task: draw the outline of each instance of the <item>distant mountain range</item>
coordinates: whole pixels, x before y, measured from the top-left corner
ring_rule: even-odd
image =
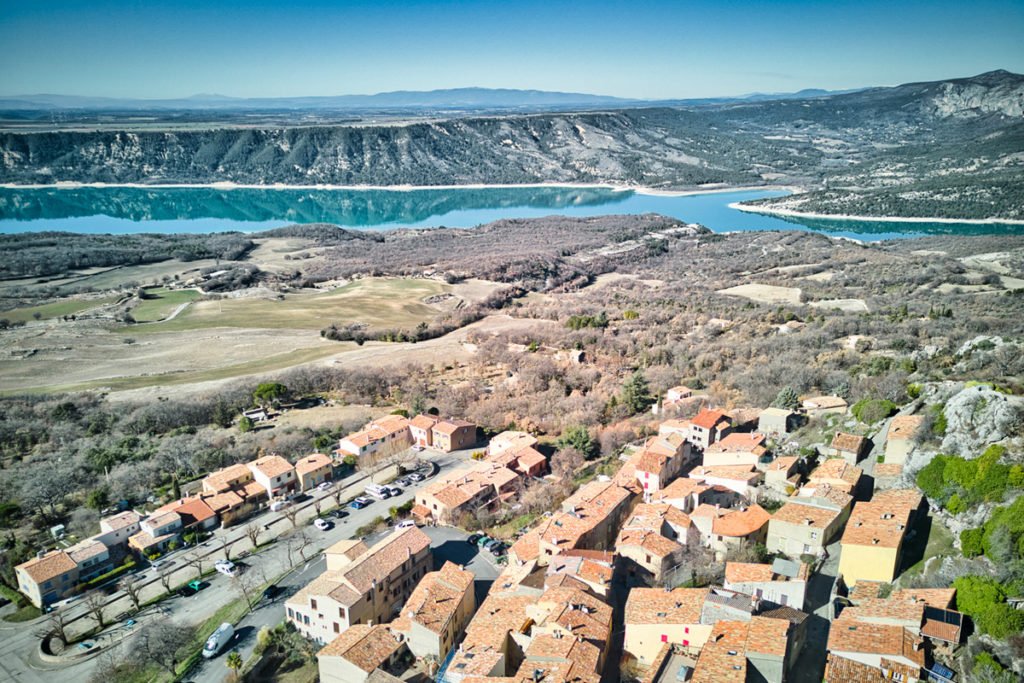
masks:
[[[545,112],[432,113],[429,121],[412,116],[385,126],[371,122],[294,125],[299,116],[272,125],[224,126],[217,122],[172,130],[159,124],[127,131],[116,123],[106,128],[33,132],[0,131],[0,183],[49,184],[65,181],[116,183],[216,183],[308,185],[434,185],[564,183],[606,183],[680,189],[707,186],[792,185],[809,191],[766,203],[778,208],[834,214],[971,218],[1024,218],[1024,195],[1021,191],[1021,152],[1024,148],[1024,76],[996,70],[973,77],[812,97],[759,96],[698,105],[621,106],[618,100],[602,108],[568,109],[570,100],[583,95],[538,93],[533,102],[561,102],[567,109]],[[445,91],[441,94],[389,94],[385,100],[427,107],[525,102],[523,92]]]
[[[366,95],[355,95],[261,98],[238,98],[215,94],[200,94],[185,98],[158,99],[115,98],[44,94],[0,97],[0,111],[97,111],[130,112],[185,111],[304,111],[453,109],[458,110],[491,109],[522,109],[613,108],[660,105],[690,106],[731,102],[820,97],[851,91],[835,91],[808,89],[793,93],[757,93],[734,97],[664,100],[646,100],[580,93],[509,89],[495,89],[470,87],[427,91],[397,91]]]

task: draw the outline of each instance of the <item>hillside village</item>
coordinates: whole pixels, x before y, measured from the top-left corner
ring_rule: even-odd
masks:
[[[924,415],[899,414],[873,440],[836,430],[820,454],[795,451],[791,433],[809,419],[847,415],[847,402],[836,396],[810,396],[791,408],[722,410],[710,407],[688,387],[673,387],[653,406],[662,415],[655,434],[625,448],[606,474],[552,473],[548,446],[522,430],[496,434],[453,470],[427,483],[404,508],[409,520],[374,540],[344,539],[324,549],[325,571],[285,601],[286,622],[321,648],[317,655],[320,681],[400,680],[413,669],[449,683],[516,681],[754,681],[821,680],[800,673],[818,670],[825,681],[955,680],[955,656],[971,631],[970,620],[957,609],[957,589],[901,586],[902,573],[921,558],[911,546],[937,522],[921,492],[899,476],[918,443]],[[101,520],[101,534],[18,566],[21,590],[37,605],[52,603],[129,557],[154,560],[193,533],[233,527],[266,510],[279,510],[307,491],[334,489],[353,459],[367,469],[480,446],[476,425],[426,414],[410,418],[389,414],[340,439],[332,452],[313,454],[294,463],[274,454],[209,473],[199,491],[142,514],[129,509]],[[528,526],[513,531],[509,545],[476,533],[469,541],[488,546],[500,573],[478,598],[473,572],[450,561],[437,562],[427,532],[435,526],[470,527],[482,515],[517,509],[525,491],[570,476],[580,485]],[[687,406],[702,406],[688,418],[668,416],[687,412]]]

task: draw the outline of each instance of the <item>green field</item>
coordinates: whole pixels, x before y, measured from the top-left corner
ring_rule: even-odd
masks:
[[[86,310],[115,302],[119,297],[115,295],[91,299],[66,299],[36,306],[24,307],[0,312],[0,318],[4,318],[12,322],[27,322],[33,320],[37,312],[40,319],[48,319],[57,318],[67,315],[76,315]]]
[[[137,322],[152,322],[161,320],[172,314],[179,305],[196,300],[202,295],[195,289],[169,290],[161,289],[149,289],[146,294],[155,298],[142,300],[139,305],[132,309],[131,314]]]
[[[124,328],[131,333],[182,331],[216,327],[319,330],[333,323],[342,324],[361,322],[373,328],[410,328],[421,322],[433,320],[438,314],[438,309],[421,302],[424,297],[449,291],[450,287],[438,281],[421,279],[369,278],[353,282],[330,292],[288,294],[279,299],[245,298],[197,301],[172,320],[152,326]]]

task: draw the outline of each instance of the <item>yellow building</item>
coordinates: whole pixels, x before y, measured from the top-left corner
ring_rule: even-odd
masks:
[[[671,591],[655,588],[635,588],[630,591],[625,608],[625,651],[636,659],[640,665],[649,667],[665,644],[680,646],[694,655],[703,647],[711,632],[713,626],[701,623],[701,613],[710,589],[704,588],[677,588]]]
[[[913,510],[908,507],[894,505],[887,501],[879,502],[859,503],[855,505],[842,538],[839,571],[847,586],[853,587],[860,580],[891,582],[897,575],[901,558],[903,544]]]

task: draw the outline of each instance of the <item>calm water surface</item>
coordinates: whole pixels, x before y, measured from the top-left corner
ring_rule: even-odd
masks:
[[[744,212],[728,207],[730,203],[786,194],[779,191],[743,191],[683,196],[658,196],[601,188],[572,187],[392,190],[335,190],[183,188],[110,188],[22,189],[0,188],[0,233],[60,231],[87,233],[189,232],[194,233],[229,231],[253,232],[296,223],[331,223],[350,228],[375,229],[447,227],[471,227],[498,219],[539,217],[551,215],[584,216],[657,213],[704,225],[714,231],[812,230],[856,239],[877,240],[935,234],[1003,234],[1024,232],[1024,227],[1006,224],[982,225],[959,223],[916,223],[779,218]]]

